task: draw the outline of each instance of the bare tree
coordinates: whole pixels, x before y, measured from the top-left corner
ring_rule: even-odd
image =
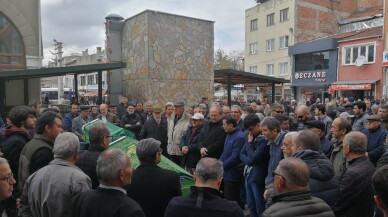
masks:
[[[226,69],[243,70],[244,66],[243,64],[244,56],[244,52],[241,50],[231,50],[227,52],[221,49],[219,49],[215,52],[214,63],[214,68],[217,69]]]

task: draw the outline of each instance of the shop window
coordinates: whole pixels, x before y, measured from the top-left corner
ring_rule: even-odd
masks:
[[[87,78],[87,83],[88,85],[95,84],[94,77],[95,79],[95,75],[88,75]]]
[[[279,66],[279,76],[284,76],[288,75],[288,62],[282,62],[284,63],[280,63]]]
[[[253,43],[250,43],[249,46],[250,54],[256,54],[257,52],[257,42]]]
[[[22,69],[26,67],[25,62],[24,47],[22,38],[17,29],[0,11],[0,64],[2,69]]]
[[[287,48],[288,46],[288,41],[289,37],[288,35],[286,36],[282,36],[279,38],[280,48],[280,49]]]
[[[251,20],[251,27],[250,25],[251,31],[255,31],[258,30],[258,19],[253,19],[255,20]]]
[[[275,39],[270,39],[266,41],[266,49],[267,51],[271,51],[275,49],[274,44],[275,46]]]
[[[254,73],[257,74],[257,66],[251,66],[249,67],[250,73]]]
[[[269,14],[267,16],[267,26],[271,26],[274,25],[274,20],[275,14],[273,13]]]
[[[325,70],[329,69],[329,53],[330,52],[327,51],[323,52],[318,52],[295,55],[295,71],[304,71],[321,70]]]
[[[356,60],[361,56],[362,56],[366,57],[365,62],[366,64],[370,64],[375,62],[375,48],[376,44],[374,43],[372,44],[367,44],[352,46],[348,46],[343,48],[343,65],[354,65],[356,64]]]
[[[267,75],[270,76],[274,76],[274,64],[267,64]]]
[[[288,20],[288,16],[289,8],[285,8],[287,9],[280,10],[280,22],[283,22]]]

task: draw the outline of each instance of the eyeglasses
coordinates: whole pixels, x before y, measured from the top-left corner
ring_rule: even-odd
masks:
[[[114,136],[104,136],[104,138],[112,138]]]
[[[279,113],[284,113],[284,111],[279,111],[273,110],[274,112]]]
[[[300,115],[302,116],[297,116],[298,119],[303,119],[304,117],[304,115]]]
[[[14,179],[12,171],[8,176],[5,177],[0,179],[0,180],[5,181],[9,182],[8,183]]]
[[[273,177],[278,176],[279,176],[285,179],[286,181],[286,178],[282,175],[274,171],[272,173]]]

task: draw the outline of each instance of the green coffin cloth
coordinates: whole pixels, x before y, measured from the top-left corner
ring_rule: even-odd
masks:
[[[111,130],[112,141],[109,146],[110,148],[124,150],[122,151],[126,152],[131,160],[133,169],[136,169],[140,163],[137,157],[136,152],[136,146],[138,142],[135,138],[134,133],[119,127],[115,125],[110,123],[106,123],[106,126]],[[176,172],[180,175],[181,187],[183,195],[188,195],[190,192],[190,186],[194,185],[193,176],[182,168],[171,161],[167,157],[162,156],[161,162],[157,165],[162,168],[171,170]],[[85,141],[89,142],[89,130],[91,126],[96,123],[103,123],[101,120],[97,119],[84,125],[84,137]]]
[[[108,122],[104,124],[106,125],[106,127],[110,130],[111,136],[112,136],[111,141],[114,141],[122,137],[122,136],[126,136],[135,139],[135,134],[127,130]],[[104,123],[99,118],[88,123],[83,126],[84,133],[83,138],[84,136],[84,141],[89,142],[89,130],[94,124],[99,123]]]

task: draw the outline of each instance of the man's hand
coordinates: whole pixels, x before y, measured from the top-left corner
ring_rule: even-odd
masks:
[[[208,150],[206,148],[202,148],[200,149],[201,157],[205,157],[209,154],[207,154]]]
[[[183,146],[182,148],[182,152],[183,154],[187,154],[189,151],[189,150],[187,146]]]
[[[126,129],[127,128],[132,126],[129,124],[125,124]]]
[[[268,200],[269,196],[269,189],[266,189],[263,195],[263,198],[266,200]]]

